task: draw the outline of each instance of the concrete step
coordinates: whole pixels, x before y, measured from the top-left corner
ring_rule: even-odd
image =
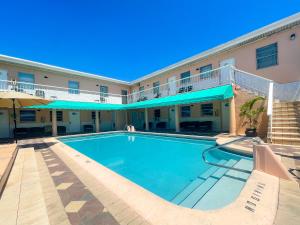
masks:
[[[273,117],[288,118],[300,118],[300,112],[299,114],[295,112],[275,112],[274,114],[273,112]]]
[[[272,132],[278,132],[293,133],[300,133],[300,127],[274,127],[273,125],[272,130]]]
[[[276,102],[272,105],[275,107],[280,107],[278,106],[285,107],[289,107],[300,106],[300,102],[296,101],[297,102],[280,102],[276,103]]]
[[[293,117],[289,118],[285,117],[277,117],[273,116],[272,121],[273,119],[273,122],[281,121],[285,122],[286,121],[291,121],[300,122],[300,117]]]
[[[272,137],[272,143],[275,144],[291,145],[300,145],[300,138],[296,138],[280,137]]]
[[[276,121],[272,123],[272,126],[275,127],[287,127],[298,128],[299,126],[299,122],[293,121]]]
[[[279,132],[272,132],[271,135],[272,133],[272,137],[276,137],[291,138],[300,138],[300,131],[299,133],[295,133]]]

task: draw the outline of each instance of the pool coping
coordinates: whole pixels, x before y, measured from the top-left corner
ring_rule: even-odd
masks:
[[[238,198],[233,202],[223,208],[214,210],[204,211],[186,208],[175,205],[159,197],[122,176],[116,173],[90,158],[63,143],[58,139],[49,137],[49,141],[54,140],[59,142],[52,147],[58,148],[60,153],[68,155],[68,159],[75,161],[83,169],[95,178],[95,180],[108,188],[112,192],[125,202],[134,210],[146,220],[153,224],[216,224],[238,224],[244,220],[243,224],[272,225],[275,218],[278,203],[279,185],[279,179],[258,171],[253,171]],[[202,137],[190,135],[164,134],[162,136],[188,137],[199,139],[209,139],[206,137]],[[135,132],[137,133],[161,135],[161,134],[146,132]],[[101,134],[116,133],[120,133],[120,131],[106,132]],[[260,193],[256,200],[254,194]],[[84,135],[72,135],[72,137],[79,136]],[[216,138],[209,137],[212,140],[216,140]]]

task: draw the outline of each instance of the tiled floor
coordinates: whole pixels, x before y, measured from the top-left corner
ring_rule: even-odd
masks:
[[[66,165],[54,152],[47,148],[40,150],[42,154],[44,160],[48,168],[50,174],[58,192],[66,213],[68,217],[71,224],[74,225],[84,224],[85,225],[92,225],[96,224],[103,225],[114,225],[119,223],[115,219],[93,195],[84,185],[77,177]]]

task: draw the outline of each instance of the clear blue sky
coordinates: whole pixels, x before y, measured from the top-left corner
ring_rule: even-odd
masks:
[[[0,54],[4,54],[87,72],[94,73],[129,81],[144,75],[232,39],[253,30],[300,11],[300,5],[299,0],[252,0],[248,1],[232,0],[213,0],[209,1],[197,0],[98,0],[54,0],[24,1],[2,0],[0,18]]]

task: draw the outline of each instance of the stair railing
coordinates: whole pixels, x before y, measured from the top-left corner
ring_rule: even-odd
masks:
[[[270,82],[269,86],[268,101],[267,110],[267,114],[269,118],[269,127],[268,138],[271,143],[272,143],[272,133],[273,125],[272,127],[273,123],[273,104],[274,96],[273,92],[274,88],[274,83],[272,82]]]
[[[225,168],[231,170],[233,170],[245,173],[251,174],[252,171],[247,170],[223,165],[224,164],[220,164],[208,161],[206,158],[206,154],[212,150],[221,148],[227,145],[237,142],[241,141],[248,140],[252,139],[253,141],[254,142],[260,144],[258,143],[262,143],[262,141],[260,138],[240,137],[242,138],[235,139],[233,140],[220,145],[214,146],[207,149],[202,152],[202,158],[204,162],[210,165]]]

